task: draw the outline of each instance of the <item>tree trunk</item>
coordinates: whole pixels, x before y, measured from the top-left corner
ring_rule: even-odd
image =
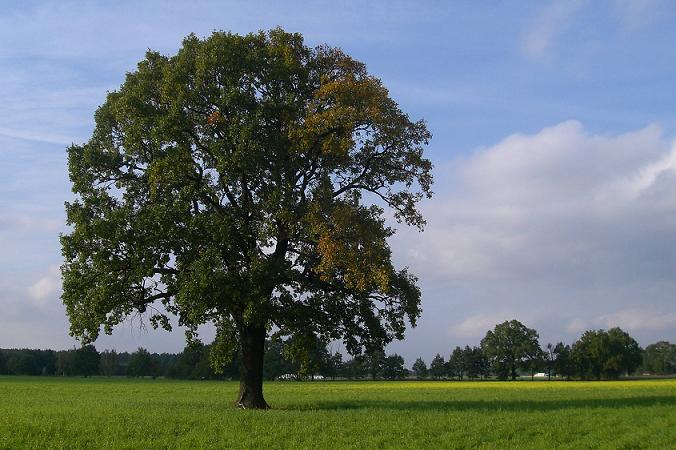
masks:
[[[263,382],[263,371],[264,351],[266,332],[265,327],[245,327],[240,332],[241,344],[240,387],[238,399],[236,405],[243,409],[268,409],[269,407],[264,398],[262,386]]]

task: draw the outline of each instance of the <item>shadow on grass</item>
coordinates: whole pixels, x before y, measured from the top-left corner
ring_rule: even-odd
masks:
[[[660,405],[665,406],[676,406],[676,396],[647,396],[643,397],[588,399],[569,399],[534,401],[516,400],[438,401],[423,400],[417,401],[378,400],[320,401],[307,404],[289,405],[278,409],[299,411],[376,409],[387,410],[434,411],[553,411],[565,409],[604,408],[640,408]]]

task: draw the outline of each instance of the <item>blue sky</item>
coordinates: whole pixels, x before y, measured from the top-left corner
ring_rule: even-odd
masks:
[[[660,0],[609,1],[499,2],[481,7],[475,2],[69,2],[4,2],[0,18],[0,163],[0,347],[20,346],[66,348],[75,342],[67,336],[67,321],[60,299],[58,232],[65,231],[63,202],[71,197],[65,162],[65,147],[72,142],[84,142],[92,131],[94,111],[150,48],[172,55],[189,32],[204,36],[217,29],[243,33],[280,26],[303,34],[308,45],[333,44],[367,64],[370,72],[380,77],[403,109],[414,118],[425,118],[434,136],[427,153],[435,164],[435,198],[423,205],[429,224],[425,234],[403,229],[392,241],[395,259],[420,276],[423,293],[423,317],[407,339],[390,347],[412,361],[418,354],[429,359],[436,353],[448,354],[453,345],[477,344],[484,332],[499,321],[514,317],[539,330],[543,341],[571,341],[584,329],[620,325],[646,345],[658,339],[676,340],[676,249],[676,146],[676,4]],[[178,351],[182,346],[182,333],[142,332],[131,322],[96,344],[101,348],[132,349],[141,345],[155,351]]]

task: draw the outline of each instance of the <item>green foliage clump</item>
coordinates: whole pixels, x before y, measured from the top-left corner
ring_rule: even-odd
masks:
[[[501,380],[510,377],[514,380],[518,376],[517,369],[522,368],[529,368],[530,363],[533,359],[538,358],[541,351],[538,339],[538,333],[533,329],[527,327],[515,319],[496,325],[493,331],[488,331],[481,343],[481,347],[485,355],[489,358],[492,369]]]
[[[418,357],[414,363],[412,367],[412,370],[415,375],[418,379],[421,379],[427,377],[428,373],[428,369],[426,364],[424,360],[422,358]]]
[[[634,372],[640,365],[642,361],[642,352],[637,342],[627,333],[616,327],[607,331],[601,330],[590,330],[585,332],[578,341],[572,345],[571,356],[577,366],[579,375],[584,378],[606,378],[617,379],[620,375]]]
[[[673,344],[667,341],[659,341],[646,347],[644,352],[643,359],[642,369],[659,375],[676,373],[676,344]]]

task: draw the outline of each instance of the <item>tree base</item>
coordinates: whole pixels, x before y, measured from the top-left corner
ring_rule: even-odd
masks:
[[[238,408],[243,409],[270,409],[270,407],[265,400],[261,394],[257,395],[255,394],[251,395],[244,390],[240,395],[238,399],[235,403]]]

